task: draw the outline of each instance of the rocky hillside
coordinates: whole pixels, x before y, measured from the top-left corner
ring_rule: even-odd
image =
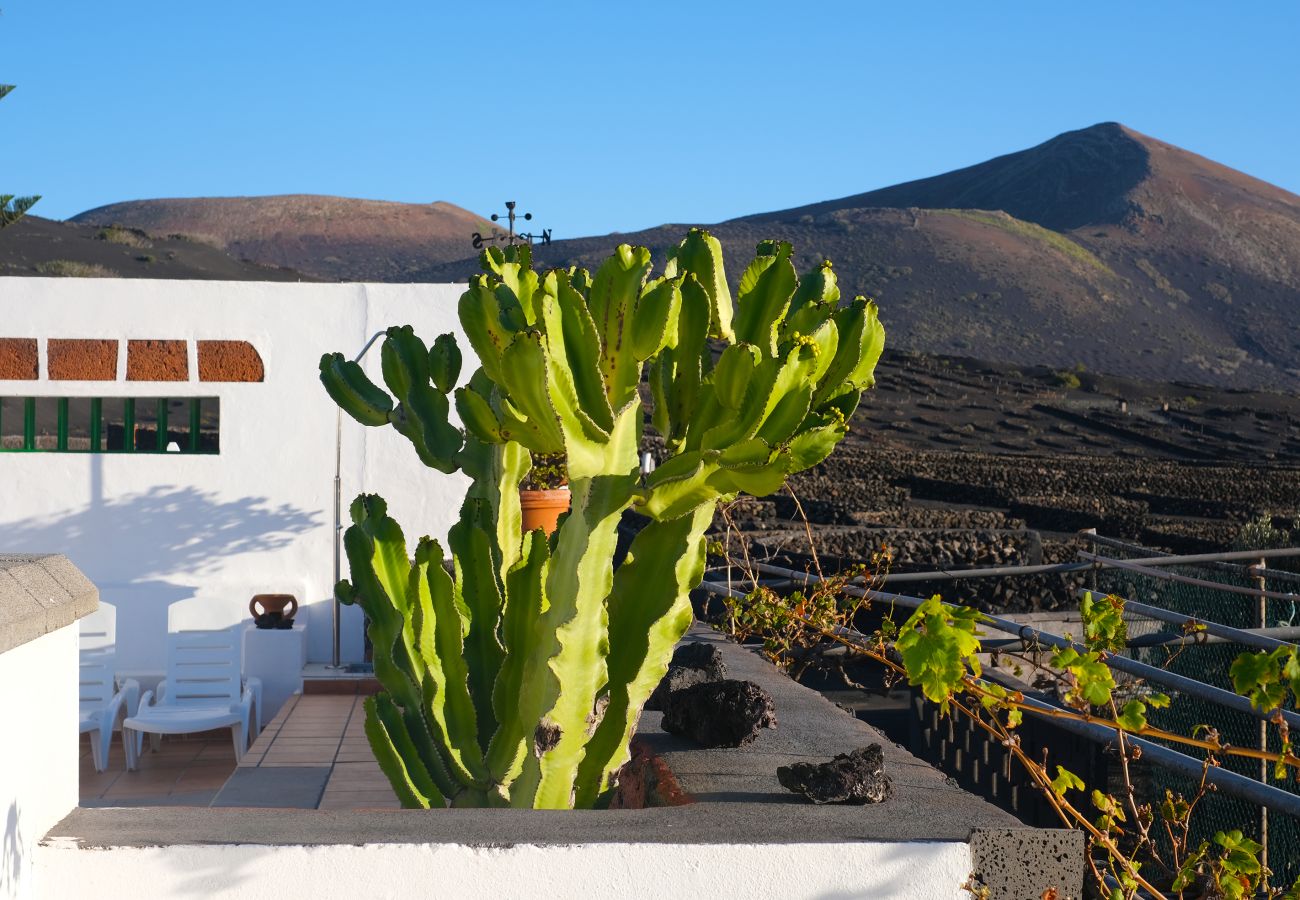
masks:
[[[320,280],[293,270],[242,261],[211,245],[178,236],[154,236],[138,230],[116,227],[101,227],[49,220],[29,215],[0,233],[0,276],[105,277],[237,280],[256,281],[311,281]]]
[[[1292,390],[1300,386],[1300,315],[1300,197],[1112,122],[1058,136],[1039,146],[936,177],[804,207],[742,218],[708,226],[725,243],[734,279],[760,239],[775,237],[793,241],[804,267],[832,258],[845,291],[878,297],[893,348],[1067,368],[1078,366],[1139,378]],[[560,241],[536,253],[545,264],[595,264],[617,240],[643,244],[659,253],[679,240],[687,225],[671,225],[629,234]],[[433,267],[415,276],[422,280],[457,280],[476,270],[472,259]]]
[[[311,195],[280,196],[138,200],[103,206],[74,216],[71,222],[137,228],[156,235],[180,234],[225,250],[234,257],[265,265],[289,267],[325,279],[359,281],[409,281],[413,272],[438,262],[471,254],[470,234],[491,227],[475,214],[449,203],[416,204]]]

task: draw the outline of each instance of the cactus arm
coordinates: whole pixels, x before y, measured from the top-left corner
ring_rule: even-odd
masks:
[[[519,334],[507,349],[503,357],[503,380],[500,385],[508,395],[508,401],[536,433],[536,443],[528,449],[542,453],[554,453],[564,450],[564,436],[559,418],[550,398],[547,379],[547,360],[540,332],[524,332]]]
[[[680,314],[681,296],[681,278],[659,278],[646,285],[637,303],[632,322],[632,352],[637,361],[650,359],[665,347],[676,343],[676,322]]]
[[[825,260],[816,268],[808,273],[801,279],[792,299],[787,315],[788,319],[793,317],[807,304],[825,305],[833,309],[838,305],[841,295],[830,260]]]
[[[547,612],[548,627],[554,630],[561,649],[549,662],[552,676],[544,725],[558,730],[558,741],[540,760],[540,781],[534,803],[537,808],[571,808],[575,776],[590,729],[594,727],[595,699],[606,679],[607,615],[605,603],[612,581],[611,561],[616,544],[617,525],[635,486],[635,475],[609,475],[570,481],[574,507],[560,527],[546,589],[551,605]]]
[[[413,444],[422,462],[441,471],[452,472],[457,469],[456,455],[461,447],[462,440],[460,432],[448,422],[449,403],[445,394],[435,389],[431,384],[430,352],[409,326],[389,328],[381,350],[381,364],[385,382],[400,402],[391,418],[395,428]]]
[[[595,728],[595,699],[606,680],[607,626],[606,600],[612,581],[611,561],[616,544],[617,526],[636,489],[641,415],[640,403],[629,403],[618,415],[601,471],[574,479],[571,467],[572,509],[557,531],[546,586],[550,606],[545,615],[546,628],[553,630],[561,649],[549,662],[551,675],[543,724],[559,729],[559,740],[539,761],[540,781],[534,803],[538,808],[570,808],[576,773],[590,729]]]
[[[471,280],[469,289],[460,298],[458,307],[459,319],[484,371],[491,380],[500,384],[502,378],[502,358],[506,349],[514,338],[514,334],[502,324],[500,304],[493,289],[484,276],[477,276]]]
[[[673,646],[680,640],[693,619],[689,593],[702,579],[705,566],[704,533],[713,519],[714,501],[699,504],[691,513],[666,523],[654,522],[646,526],[633,541],[628,558],[615,574],[609,605],[608,703],[604,715],[592,736],[578,772],[575,807],[586,808],[594,804],[629,757],[628,746],[645,702],[666,672]]]
[[[429,366],[431,378],[437,390],[445,394],[450,393],[457,383],[462,365],[462,356],[453,334],[445,333],[438,336],[430,350]]]
[[[548,297],[542,301],[541,314],[546,327],[548,351],[555,360],[565,359],[583,411],[606,434],[612,429],[614,415],[600,370],[600,338],[585,299],[566,272],[553,272],[548,276],[547,287]]]
[[[508,439],[502,430],[502,425],[488,399],[471,387],[456,388],[455,397],[456,410],[468,434],[480,442],[496,444],[503,443]]]
[[[416,599],[413,618],[418,642],[418,651],[427,669],[426,682],[432,685],[432,690],[426,692],[426,707],[444,741],[451,768],[463,782],[486,784],[487,775],[478,741],[476,709],[469,688],[469,672],[464,651],[462,625],[453,594],[454,586],[443,566],[442,548],[427,537],[420,540],[411,574],[411,590]]]
[[[416,755],[445,798],[453,799],[466,791],[470,778],[467,772],[459,771],[453,774],[448,762],[449,755],[446,735],[432,718],[435,686],[431,678],[426,678],[422,687],[423,705],[419,708],[414,707],[402,709],[402,718]]]
[[[818,409],[835,393],[848,384],[860,390],[874,383],[872,373],[883,348],[884,333],[876,315],[874,305],[858,297],[853,303],[835,312],[833,319],[840,337],[832,360],[821,379],[814,395],[813,406]]]
[[[797,286],[797,274],[790,260],[792,249],[790,243],[765,241],[758,245],[757,257],[746,270],[739,283],[735,327],[737,340],[755,344],[774,354],[776,350],[778,325],[788,308]]]
[[[601,342],[600,369],[604,380],[610,407],[616,410],[622,408],[634,394],[640,379],[641,362],[632,351],[636,305],[651,264],[649,249],[620,245],[595,273],[587,304]]]
[[[471,519],[492,536],[491,549],[499,583],[504,583],[505,575],[519,558],[522,527],[519,486],[531,467],[531,455],[519,443],[487,444],[469,438],[461,455],[462,469],[473,479],[461,512],[461,519]]]
[[[874,370],[883,351],[885,338],[885,331],[878,318],[878,309],[874,301],[867,301],[866,312],[867,321],[862,346],[862,351],[858,365],[849,376],[848,382],[859,387],[859,400],[862,389],[873,387],[875,383]]]
[[[693,277],[682,281],[680,311],[677,323],[676,345],[661,351],[657,364],[652,370],[652,389],[656,398],[656,428],[663,434],[671,453],[686,438],[698,406],[704,374],[703,364],[709,323],[709,298],[703,286]],[[662,416],[659,410],[662,396]]]
[[[400,718],[388,698],[381,695],[366,698],[364,702],[365,717],[364,728],[377,761],[387,777],[403,807],[409,809],[428,809],[434,806],[445,806],[445,800],[426,772],[419,773],[420,766]]]
[[[542,627],[543,615],[548,605],[545,588],[550,551],[545,535],[538,529],[526,536],[520,560],[506,576],[508,602],[503,614],[502,633],[505,655],[492,693],[493,705],[499,724],[487,750],[487,766],[493,781],[508,788],[521,772],[538,722],[545,711],[546,685],[549,678],[548,661],[558,650],[553,633]],[[512,798],[513,805],[530,806],[532,797],[521,792]]]
[[[381,426],[388,423],[393,407],[392,398],[368,378],[358,363],[347,360],[339,353],[330,353],[322,356],[320,363],[320,379],[328,394],[340,408],[361,424],[369,426]]]
[[[733,341],[735,336],[732,325],[733,303],[727,283],[720,242],[705,230],[692,228],[674,254],[674,262],[665,270],[669,275],[692,273],[704,290],[708,299],[710,318],[708,333],[714,337]]]
[[[497,632],[502,610],[503,600],[489,534],[476,523],[463,517],[451,530],[448,537],[456,570],[455,585],[460,598],[460,605],[467,614],[468,624],[464,640],[465,656],[468,667],[468,684],[475,712],[477,738],[479,747],[486,747],[497,726],[491,702],[492,692],[504,654]]]

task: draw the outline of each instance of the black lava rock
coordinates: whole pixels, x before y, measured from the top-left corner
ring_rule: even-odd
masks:
[[[694,642],[676,647],[666,675],[647,701],[644,708],[650,710],[662,710],[668,693],[707,682],[719,681],[725,678],[726,670],[717,646],[704,642]]]
[[[699,684],[669,693],[664,704],[663,729],[687,737],[704,747],[738,747],[753,742],[761,728],[776,728],[776,719],[773,699],[763,688],[751,681],[723,680]]]
[[[828,762],[819,764],[797,763],[791,766],[778,768],[777,777],[782,786],[793,792],[801,794],[816,804],[838,803],[859,805],[882,802],[892,795],[892,785],[884,770],[883,756],[880,744],[872,744],[848,754],[839,754]]]

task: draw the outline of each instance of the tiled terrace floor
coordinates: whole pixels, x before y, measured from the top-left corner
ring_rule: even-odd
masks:
[[[363,730],[362,696],[316,694],[292,697],[260,734],[238,765],[239,777],[230,782],[233,788],[252,775],[244,790],[227,791],[221,800],[216,799],[237,770],[229,731],[163,738],[159,752],[151,752],[147,740],[138,772],[127,772],[119,736],[115,736],[106,773],[94,771],[88,740],[82,738],[80,766],[81,806],[211,805],[279,805],[298,808],[345,809],[399,808],[399,803],[373,757]]]
[[[331,767],[318,803],[320,809],[399,808],[400,804],[374,758],[364,732],[363,696],[309,694],[294,696],[266,728],[240,763],[240,768],[308,768]],[[309,805],[310,797],[304,794],[295,806]]]
[[[230,732],[201,735],[165,737],[158,752],[151,752],[147,739],[138,772],[127,772],[120,736],[114,735],[107,768],[102,774],[94,770],[88,738],[82,735],[80,746],[80,806],[147,806],[172,805],[208,806],[236,768]]]

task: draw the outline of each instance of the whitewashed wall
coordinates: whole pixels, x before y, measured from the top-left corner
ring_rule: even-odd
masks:
[[[78,804],[77,754],[78,662],[78,626],[74,623],[0,653],[0,694],[5,698],[0,720],[0,817],[3,821],[3,839],[0,843],[0,900],[35,897],[34,848],[50,829]]]
[[[83,893],[101,900],[136,900],[140,897],[264,900],[298,897],[338,900],[415,897],[454,900],[543,897],[553,900],[700,898],[723,900],[959,900],[971,895],[960,887],[970,874],[971,854],[965,842],[870,842],[766,844],[689,844],[651,843],[544,845],[509,843],[490,848],[450,844],[412,844],[301,846],[266,846],[250,841],[232,845],[81,849],[72,841],[53,839],[36,849],[41,900],[61,900]]]
[[[455,317],[459,286],[271,283],[0,277],[0,337],[34,337],[40,341],[41,367],[39,381],[0,381],[0,396],[219,396],[221,400],[221,453],[215,456],[142,454],[0,453],[0,533],[32,551],[64,553],[97,584],[105,601],[118,605],[119,665],[125,669],[162,669],[168,604],[197,595],[216,619],[242,620],[252,593],[285,589],[298,594],[308,613],[308,660],[327,661],[331,653],[332,531],[335,407],[318,381],[318,359],[326,350],[355,355],[371,334],[393,324],[412,324],[427,342],[442,332],[455,332],[465,357],[465,376],[477,365]],[[48,382],[44,351],[49,338],[120,339],[119,372],[124,372],[127,339],[246,340],[261,353],[266,372],[264,383],[199,383],[192,348],[189,382]],[[347,504],[360,491],[382,493],[411,540],[425,533],[442,537],[456,516],[466,481],[424,468],[405,440],[390,429],[366,429],[344,416],[342,477],[345,525]],[[360,659],[362,644],[359,610],[343,609],[343,659]],[[380,382],[378,345],[367,356],[366,369]]]

